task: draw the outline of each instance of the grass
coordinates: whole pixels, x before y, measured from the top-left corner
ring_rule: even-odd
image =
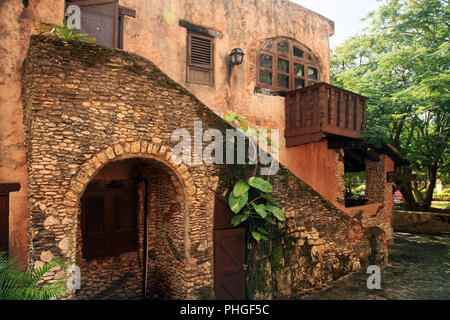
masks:
[[[445,209],[450,207],[450,201],[433,201],[432,203],[432,207],[435,208],[441,209]]]

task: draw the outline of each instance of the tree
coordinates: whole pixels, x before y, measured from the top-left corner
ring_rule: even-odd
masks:
[[[396,183],[405,197],[410,210],[426,210],[430,208],[437,177],[447,178],[450,164],[448,152],[449,147],[450,103],[450,43],[449,39],[450,9],[446,0],[388,0],[376,11],[372,12],[365,18],[370,24],[363,34],[352,37],[335,50],[332,54],[332,64],[331,77],[334,84],[369,97],[367,115],[369,129],[365,134],[393,145],[410,161],[411,166],[398,169]],[[426,191],[423,197],[421,190]]]

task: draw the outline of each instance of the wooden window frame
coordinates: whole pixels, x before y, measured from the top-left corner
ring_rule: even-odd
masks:
[[[215,48],[214,37],[194,32],[188,30],[187,33],[186,68],[186,82],[190,83],[203,85],[214,86],[214,56]],[[210,61],[209,65],[192,63],[191,58],[191,52],[192,37],[196,37],[210,41]],[[190,78],[190,73],[191,69],[197,70],[205,72],[209,72],[209,83],[194,80]]]
[[[84,259],[91,259],[113,256],[128,252],[133,252],[138,250],[137,221],[137,195],[135,187],[128,186],[120,188],[107,190],[94,188],[86,191],[81,200],[81,224],[83,248],[82,253]],[[104,230],[96,234],[89,232],[88,221],[87,199],[90,197],[104,198]],[[130,195],[131,205],[130,227],[127,229],[115,230],[115,222],[114,197],[119,194],[126,194]],[[105,242],[106,249],[102,252],[95,252],[89,251],[89,242],[95,237],[103,237]],[[113,245],[116,238],[124,237],[130,237],[130,233],[132,238],[131,245],[127,247],[122,248]]]
[[[321,82],[322,73],[319,61],[312,52],[299,42],[292,39],[280,38],[266,39],[257,52],[256,63],[256,71],[257,87],[280,91],[291,91],[295,90],[295,79],[302,79],[304,82],[304,87],[319,83]],[[260,77],[260,71],[272,72],[272,85],[262,83]],[[264,54],[272,57],[272,69],[262,67],[260,59],[262,54]],[[278,70],[278,59],[283,59],[289,61],[289,73],[283,72]],[[278,75],[289,76],[289,88],[286,88],[278,86]],[[309,67],[316,68],[318,75],[318,80],[309,79],[308,73]],[[286,53],[278,51],[278,43],[288,43],[290,52]],[[296,63],[303,65],[303,76],[296,76],[294,67]],[[304,52],[304,58],[294,56],[294,46]],[[272,44],[272,49],[265,49],[270,44]]]

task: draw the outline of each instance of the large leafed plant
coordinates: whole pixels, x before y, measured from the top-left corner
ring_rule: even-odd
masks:
[[[278,221],[286,221],[285,216],[279,205],[272,199],[271,194],[273,191],[273,187],[269,180],[270,176],[266,179],[256,176],[256,166],[253,176],[245,180],[241,179],[235,183],[229,195],[228,202],[230,207],[234,214],[231,222],[233,226],[237,226],[247,222],[249,223],[251,235],[258,243],[262,240],[269,240],[270,234],[264,227],[264,223],[257,222],[265,222],[271,225],[276,225]],[[224,119],[231,125],[240,128],[249,139],[264,138],[268,146],[275,148],[271,139],[263,136],[256,130],[250,127],[246,121],[244,116],[237,115],[233,112],[228,112],[224,115]],[[254,142],[253,147],[257,146]]]

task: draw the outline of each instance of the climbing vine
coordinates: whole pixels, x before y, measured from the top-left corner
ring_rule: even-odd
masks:
[[[276,225],[278,221],[286,221],[285,216],[280,207],[272,198],[270,194],[273,192],[273,187],[270,181],[270,176],[265,179],[256,176],[257,168],[257,163],[252,176],[246,180],[241,179],[235,183],[229,195],[228,202],[231,209],[234,214],[231,222],[233,226],[237,226],[245,222],[249,222],[251,235],[257,242],[269,240],[269,233],[260,222],[266,222],[271,225]],[[229,112],[225,113],[224,118],[229,124],[242,130],[247,137],[254,140],[257,137],[266,141],[269,147],[276,148],[273,144],[271,139],[260,134],[260,132],[250,127],[243,116],[240,116],[230,110]],[[256,143],[252,143],[250,147],[256,147]],[[246,163],[247,166],[251,163]]]

